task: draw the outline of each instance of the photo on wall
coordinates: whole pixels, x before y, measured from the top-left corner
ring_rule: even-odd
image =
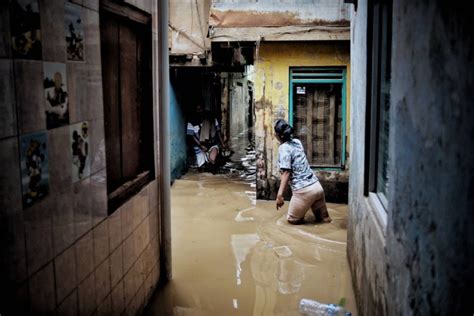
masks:
[[[43,64],[44,76],[45,108],[47,124],[47,129],[51,129],[69,124],[69,110],[67,86],[66,65],[62,63],[45,62]]]
[[[11,25],[11,42],[13,57],[19,59],[27,59],[42,60],[42,55],[40,17],[38,0],[12,0],[11,7],[11,13],[10,17]]]
[[[47,139],[47,132],[39,132],[23,135],[20,139],[20,160],[22,192],[23,208],[27,208],[43,198],[48,194],[49,190],[48,154]]]
[[[72,181],[75,182],[79,181],[84,178],[88,177],[90,174],[90,157],[89,153],[90,149],[89,142],[89,124],[87,121],[79,123],[70,126],[70,135],[72,154]]]
[[[71,61],[84,61],[84,30],[83,21],[81,17],[81,7],[77,5],[70,3],[66,2],[65,7],[65,29],[66,39],[67,55],[67,59]]]

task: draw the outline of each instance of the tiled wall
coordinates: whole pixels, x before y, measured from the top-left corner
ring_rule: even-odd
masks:
[[[0,163],[2,167],[0,175],[0,315],[8,315],[10,311],[36,313],[53,313],[77,315],[135,313],[142,309],[158,281],[159,275],[159,253],[157,180],[151,182],[140,192],[111,215],[107,217],[106,169],[100,49],[98,0],[77,0],[84,23],[85,62],[67,61],[64,25],[64,0],[39,0],[42,38],[42,60],[12,59],[9,6],[5,0],[0,5]],[[49,194],[28,208],[22,207],[22,197],[20,163],[20,136],[31,132],[46,132],[48,144]],[[46,61],[66,64],[69,101],[69,125],[48,129],[44,112],[43,65]],[[69,126],[84,121],[89,121],[90,175],[73,184],[71,165],[72,158]],[[152,1],[128,1],[151,14]]]

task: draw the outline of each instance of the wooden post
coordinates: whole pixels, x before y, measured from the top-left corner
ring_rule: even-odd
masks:
[[[327,150],[327,157],[325,163],[332,165],[336,162],[334,161],[335,147],[335,141],[336,133],[335,128],[336,112],[335,95],[336,94],[332,93],[328,95],[329,99],[329,112],[327,128]]]
[[[306,125],[307,129],[306,136],[306,152],[308,160],[311,166],[311,163],[312,165],[314,160],[313,155],[313,137],[312,133],[313,127],[313,103],[314,105],[313,99],[313,95],[310,94],[310,91],[307,91],[306,98]]]

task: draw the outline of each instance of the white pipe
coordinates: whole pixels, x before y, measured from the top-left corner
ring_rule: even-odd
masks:
[[[160,201],[161,219],[160,223],[161,227],[160,262],[161,270],[160,279],[165,282],[171,279],[172,273],[171,246],[171,225],[170,202],[170,166],[169,121],[169,65],[168,42],[168,0],[160,0],[158,4],[159,24],[159,59],[160,63],[159,68],[159,85],[160,89],[159,94],[160,101],[159,106],[159,124],[158,131],[160,155],[159,185],[160,191],[159,197]]]

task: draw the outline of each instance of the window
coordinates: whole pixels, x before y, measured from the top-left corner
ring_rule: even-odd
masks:
[[[305,149],[310,165],[317,168],[343,168],[345,161],[345,89],[345,68],[290,68],[290,122],[294,128],[295,136],[300,139]]]
[[[392,6],[391,1],[385,0],[375,0],[369,3],[368,38],[368,60],[367,65],[368,83],[367,100],[366,163],[366,184],[365,193],[373,192],[377,195],[385,209],[387,208],[387,191],[389,183],[389,159],[388,155],[389,133],[390,86],[391,70],[391,39],[392,17]]]
[[[151,30],[149,17],[125,7],[121,10],[117,10],[118,4],[108,4],[104,1],[101,8],[100,17],[103,87],[106,155],[107,163],[107,187],[110,213],[147,183],[154,178],[153,115],[151,81]],[[111,12],[117,12],[127,15],[127,11],[134,11],[125,17]]]

